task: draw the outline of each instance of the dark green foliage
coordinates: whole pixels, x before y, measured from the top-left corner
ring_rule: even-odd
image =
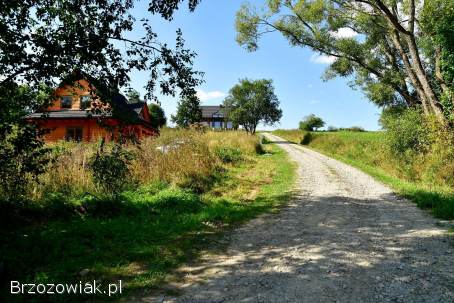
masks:
[[[200,100],[196,95],[192,95],[183,99],[178,102],[177,113],[171,117],[173,122],[177,124],[179,127],[183,127],[185,128],[196,122],[200,122],[202,117],[202,112],[200,108]]]
[[[222,147],[224,148],[217,148],[215,152],[218,158],[224,163],[236,163],[242,160],[242,154],[240,149],[234,148]]]
[[[152,125],[157,128],[160,128],[166,125],[167,121],[164,111],[160,105],[153,103],[150,104],[148,104],[148,108],[150,113]]]
[[[299,124],[299,128],[304,131],[313,131],[324,126],[326,124],[325,123],[321,118],[316,116],[315,114],[313,114],[306,116]]]
[[[24,201],[26,193],[31,181],[44,171],[49,158],[49,149],[43,147],[43,143],[39,139],[38,131],[33,125],[22,124],[12,125],[9,130],[3,129],[0,148],[0,199],[11,202],[18,201]]]
[[[341,128],[337,129],[340,131],[344,131],[359,132],[364,132],[365,130],[364,128],[357,126],[351,126],[353,127]]]
[[[312,141],[313,137],[311,132],[305,132],[302,137],[300,143],[300,144],[305,145],[307,145]]]
[[[149,19],[145,19],[136,24],[132,11],[135,1],[126,0],[118,1],[104,1],[90,0],[79,2],[56,0],[54,1],[35,1],[31,2],[9,1],[0,7],[0,38],[2,51],[0,55],[0,72],[5,80],[0,81],[0,86],[6,81],[24,80],[34,87],[38,82],[52,83],[53,79],[62,80],[72,73],[75,67],[91,80],[105,83],[92,83],[100,95],[118,92],[119,87],[128,87],[130,72],[134,70],[149,71],[150,78],[146,86],[148,96],[153,98],[156,85],[160,88],[162,93],[174,95],[177,88],[181,89],[181,94],[185,96],[193,94],[195,85],[200,84],[200,73],[192,70],[192,64],[195,54],[184,48],[184,42],[181,31],[177,31],[176,48],[171,50],[166,43],[160,43]],[[169,18],[182,0],[168,1],[150,0],[150,12]],[[126,35],[138,26],[142,27],[140,32],[144,34],[136,40],[130,40]],[[198,1],[192,1],[190,6],[193,10]]]
[[[243,79],[229,91],[229,96],[226,97],[224,104],[230,110],[229,114],[229,118],[233,123],[235,125],[240,125],[249,133],[254,134],[259,123],[262,123],[268,125],[273,125],[279,121],[282,116],[282,111],[279,107],[279,101],[274,92],[274,88],[271,80],[264,79],[256,80]]]
[[[427,57],[435,67],[435,74],[437,81],[435,83],[441,93],[440,102],[444,109],[444,113],[449,119],[452,124],[454,121],[454,2],[450,0],[433,0],[429,1],[424,1],[424,5],[420,16],[422,29],[429,34],[424,36],[421,44]]]
[[[430,144],[430,135],[429,130],[426,126],[424,118],[421,112],[417,109],[391,108],[390,109],[384,110],[380,119],[380,122],[382,126],[386,131],[385,139],[392,152],[396,155],[404,156],[409,152],[426,152]]]
[[[11,81],[0,86],[0,121],[0,199],[10,202],[15,202],[24,200],[24,195],[31,182],[41,173],[43,172],[49,158],[48,155],[49,149],[45,148],[43,143],[40,138],[45,133],[33,125],[27,123],[22,118],[25,114],[42,106],[46,105],[51,96],[49,88],[43,85],[39,85],[33,89],[28,86],[20,86]]]
[[[120,192],[124,190],[127,186],[131,184],[131,178],[128,166],[132,158],[131,154],[122,148],[120,144],[115,144],[111,151],[104,151],[102,144],[100,149],[90,160],[89,167],[92,172],[94,180],[97,185],[102,191],[104,193],[115,196]]]
[[[126,95],[129,103],[135,103],[142,102],[141,98],[140,97],[140,93],[137,91],[133,89],[129,89]]]

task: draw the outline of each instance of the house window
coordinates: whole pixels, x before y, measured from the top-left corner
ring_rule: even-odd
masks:
[[[80,109],[87,109],[91,107],[91,96],[87,95],[85,96],[81,96],[80,99]]]
[[[71,108],[72,106],[72,96],[65,96],[61,97],[61,108]]]
[[[78,142],[82,141],[82,139],[83,131],[81,127],[69,127],[67,128],[66,129],[66,135],[65,137],[66,141],[74,141]]]

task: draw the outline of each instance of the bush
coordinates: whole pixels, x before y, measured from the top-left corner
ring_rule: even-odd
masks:
[[[242,154],[240,150],[236,148],[220,147],[222,148],[217,148],[215,152],[218,158],[224,163],[236,163],[242,160]]]
[[[310,132],[305,132],[302,137],[300,143],[301,144],[303,145],[307,145],[312,141],[313,137],[312,133]]]
[[[347,131],[358,132],[364,132],[365,130],[364,128],[357,126],[353,126],[345,129],[343,129]]]
[[[393,109],[384,110],[381,117],[380,122],[386,132],[385,140],[391,151],[394,155],[407,157],[413,153],[417,153],[426,152],[431,144],[430,139],[430,133],[422,114],[419,109],[413,109],[391,108]]]
[[[0,199],[9,202],[14,202],[23,201],[27,199],[26,195],[30,192],[30,186],[35,179],[44,172],[49,161],[49,154],[50,150],[44,147],[42,142],[39,137],[40,132],[32,125],[0,125],[0,132]]]
[[[89,167],[93,175],[93,178],[96,184],[102,191],[104,193],[115,196],[119,193],[124,190],[127,185],[131,183],[131,174],[128,167],[132,158],[132,154],[123,149],[118,143],[114,145],[111,151],[107,152],[103,151],[103,144],[101,144],[100,150],[89,160]]]

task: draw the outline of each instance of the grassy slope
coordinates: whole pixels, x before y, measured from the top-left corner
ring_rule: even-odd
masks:
[[[454,191],[452,188],[436,186],[432,184],[421,182],[417,182],[403,179],[395,168],[396,162],[392,161],[382,150],[381,143],[383,140],[383,134],[379,132],[328,132],[324,133],[315,133],[313,138],[308,147],[316,150],[358,168],[393,188],[399,194],[415,202],[419,207],[430,209],[436,217],[447,219],[454,219]],[[302,135],[301,131],[295,130],[278,130],[273,133],[295,143],[300,143],[300,139]]]
[[[248,219],[262,212],[271,210],[289,199],[295,174],[294,165],[290,163],[283,151],[274,146],[268,145],[269,154],[251,157],[239,166],[233,166],[225,172],[216,185],[207,193],[201,196],[176,188],[158,184],[123,194],[124,206],[119,214],[103,218],[82,218],[69,221],[51,223],[41,227],[23,229],[14,233],[2,235],[2,242],[6,244],[0,252],[4,257],[9,280],[17,280],[25,282],[76,282],[82,279],[88,281],[95,279],[110,283],[121,279],[126,286],[126,292],[155,286],[160,283],[171,270],[195,253],[209,235],[221,231],[224,226]],[[84,298],[76,296],[68,297],[55,296],[51,299],[79,301]],[[89,273],[82,278],[79,273],[84,269],[88,269]],[[30,301],[30,296],[26,298],[16,297],[18,301]]]

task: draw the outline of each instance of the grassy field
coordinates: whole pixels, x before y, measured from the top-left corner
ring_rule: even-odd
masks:
[[[443,184],[435,184],[434,182],[417,177],[419,172],[417,170],[422,168],[416,166],[412,166],[398,159],[393,158],[386,150],[384,143],[384,132],[350,132],[326,132],[312,133],[310,141],[306,146],[358,168],[371,175],[380,181],[390,186],[399,194],[415,202],[419,207],[430,210],[437,217],[445,219],[454,219],[454,188]],[[278,130],[273,133],[299,145],[305,133],[299,130]]]
[[[260,213],[275,209],[290,199],[295,173],[294,166],[283,151],[272,145],[264,145],[265,152],[258,153],[254,144],[241,152],[241,160],[229,154],[227,147],[244,147],[233,138],[238,135],[225,134],[228,139],[222,140],[223,133],[215,134],[205,134],[213,146],[213,153],[222,164],[217,166],[215,175],[210,178],[210,184],[201,192],[186,185],[186,178],[169,178],[165,181],[154,180],[121,193],[120,201],[90,201],[91,215],[62,220],[54,220],[29,227],[24,227],[1,234],[2,244],[0,251],[1,260],[6,274],[2,273],[3,286],[11,280],[33,283],[70,283],[95,280],[111,284],[122,279],[124,296],[146,288],[152,289],[160,284],[171,271],[183,262],[196,257],[199,249],[210,245],[209,240],[227,227],[251,218]],[[76,296],[44,296],[22,297],[8,297],[13,301],[86,301],[90,297]],[[107,299],[103,296],[97,299]],[[220,147],[221,140],[224,145]]]

